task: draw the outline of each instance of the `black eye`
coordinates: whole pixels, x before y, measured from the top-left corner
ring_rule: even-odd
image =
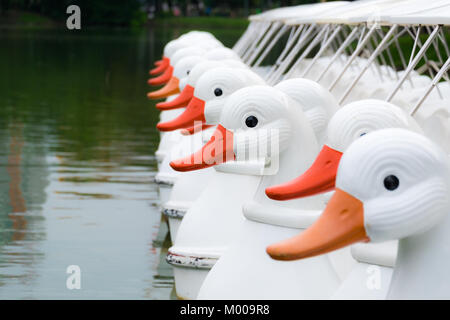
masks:
[[[222,89],[218,88],[217,87],[214,91],[215,96],[221,96],[223,93]]]
[[[385,177],[384,181],[384,185],[386,189],[392,191],[398,188],[399,184],[399,179],[394,175],[390,175],[386,177]]]
[[[360,138],[361,137],[365,135],[367,134],[364,132],[360,134]]]
[[[188,76],[190,74],[190,70],[189,70],[186,72]]]
[[[250,116],[246,118],[245,122],[247,126],[248,127],[252,128],[256,126],[258,123],[258,119],[254,116]]]

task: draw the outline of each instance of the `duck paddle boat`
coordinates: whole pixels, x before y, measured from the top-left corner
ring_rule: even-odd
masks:
[[[182,98],[184,102],[190,101],[190,95],[185,95],[194,89],[190,85],[184,90],[187,84],[187,79],[190,72],[194,66],[203,61],[221,61],[226,60],[225,65],[232,66],[243,66],[243,64],[234,53],[231,49],[223,48],[214,49],[204,54],[200,55],[195,53],[199,51],[191,51],[190,48],[184,48],[190,50],[180,50],[182,54],[192,53],[193,55],[184,57],[181,55],[174,57],[173,61],[177,62],[175,67],[173,76],[165,86],[159,90],[149,93],[148,96],[151,99],[159,99],[172,96],[180,92],[179,96],[171,97],[166,103],[176,100],[177,105]],[[161,134],[160,144],[156,153],[159,166],[170,148],[182,139],[178,132],[169,135]],[[183,111],[176,108],[163,108],[160,117],[161,122],[166,122],[178,116]],[[158,103],[157,106],[165,103]],[[232,62],[229,60],[235,60],[236,62]],[[171,102],[170,106],[174,106]]]
[[[186,101],[190,100],[190,96],[186,98],[186,91],[193,88],[190,85],[185,92],[184,88],[187,86],[187,78],[194,66],[204,61],[225,61],[223,65],[238,66],[242,68],[243,64],[237,60],[237,56],[229,49],[223,48],[213,50],[201,56],[194,55],[183,58],[178,61],[174,69],[174,74],[167,84],[162,88],[154,92],[149,93],[148,97],[152,99],[158,99],[167,97],[182,92],[179,96],[171,98],[167,103],[175,100],[178,105],[181,98]],[[164,171],[171,170],[166,160],[166,165],[162,165],[163,160],[172,147],[184,140],[190,141],[190,138],[185,138],[177,132],[169,134],[162,134],[160,143],[156,154],[160,171]],[[169,108],[169,110],[164,110],[160,115],[161,122],[165,122],[179,115],[183,111],[176,108]],[[163,184],[166,184],[170,187],[173,183],[169,176]],[[164,177],[160,176],[158,181]],[[172,60],[177,61],[176,57]]]
[[[187,150],[190,155],[195,149],[189,150],[185,147],[193,146],[184,144],[182,139],[178,146],[175,146],[171,155],[167,158],[168,162],[164,161],[164,168],[170,168],[169,172],[174,175],[174,184],[171,192],[169,201],[161,204],[162,213],[168,217],[171,238],[174,243],[179,225],[185,213],[202,192],[216,171],[212,168],[207,169],[181,173],[173,170],[169,165],[171,159],[175,159],[187,154],[189,154],[184,151],[176,153],[176,149]],[[157,108],[180,108],[184,103],[188,103],[194,95],[194,89],[199,78],[205,72],[225,65],[237,68],[247,68],[244,64],[236,60],[222,60],[220,61],[207,61],[200,63],[193,68],[189,74],[187,84],[183,91],[174,101],[167,103],[161,103]],[[188,129],[181,129],[187,131],[186,134],[193,134],[200,130],[203,139],[202,144],[209,140],[214,129],[212,128],[208,129],[207,125],[203,124],[203,126],[196,127],[192,127]],[[202,146],[198,146],[197,149]]]
[[[369,242],[374,243],[399,240],[397,259],[387,293],[386,299],[450,299],[448,268],[450,263],[450,256],[445,244],[450,236],[450,168],[448,155],[439,147],[421,134],[398,128],[374,131],[353,142],[342,157],[338,170],[336,181],[336,190],[319,219],[307,230],[301,234],[290,239],[268,246],[266,251],[273,259],[282,260],[310,259],[357,242]]]
[[[300,229],[310,225],[323,207],[324,199],[320,196],[303,203],[291,203],[287,206],[279,206],[277,202],[269,199],[265,196],[264,189],[275,181],[283,181],[286,177],[305,170],[318,152],[317,136],[323,140],[323,130],[328,120],[338,108],[336,101],[329,92],[315,82],[304,79],[290,79],[282,82],[270,90],[264,87],[249,87],[236,92],[227,103],[221,117],[221,125],[234,132],[244,130],[247,142],[242,145],[238,138],[234,145],[234,151],[238,154],[244,155],[256,146],[267,152],[258,156],[267,165],[261,172],[259,185],[254,195],[245,202],[242,208],[237,214],[241,215],[240,226],[234,226],[236,236],[209,273],[199,292],[198,299],[312,299],[327,298],[337,289],[340,281],[339,273],[335,269],[335,264],[329,256],[321,260],[313,260],[307,265],[294,265],[285,263],[275,264],[264,254],[264,249],[272,239],[282,239],[287,234],[296,234]],[[244,117],[250,114],[257,118],[257,125],[253,127],[232,127],[244,123],[246,119],[232,119],[233,115]],[[265,136],[266,127],[279,133],[271,138],[271,145],[263,147],[268,141]],[[291,281],[296,268],[304,270],[304,276]],[[270,276],[271,271],[276,270],[276,276]],[[303,212],[292,209],[302,207]],[[276,152],[270,150],[275,144]],[[347,260],[351,261],[351,257],[347,254]],[[302,168],[296,167],[299,162]]]
[[[377,100],[363,100],[348,104],[337,111],[328,124],[327,141],[311,167],[299,177],[289,182],[280,185],[267,188],[265,193],[273,200],[290,200],[333,190],[335,182],[336,173],[340,159],[350,144],[370,132],[387,128],[402,128],[422,133],[421,129],[414,119],[397,106],[389,103]],[[395,241],[383,244],[359,244],[353,247],[351,251],[353,257],[357,262],[333,295],[332,299],[379,299],[385,297],[387,288],[392,274],[392,269],[395,263],[397,246]],[[384,290],[366,286],[368,270],[377,270],[380,274]]]
[[[175,182],[180,173],[173,170],[170,166],[170,161],[192,153],[194,149],[195,141],[200,139],[201,146],[201,138],[194,136],[181,134],[179,129],[189,128],[194,126],[196,119],[192,119],[192,121],[184,121],[187,115],[191,114],[191,110],[197,108],[199,103],[206,100],[200,100],[195,97],[195,91],[194,96],[185,111],[178,117],[170,121],[158,123],[157,129],[161,131],[175,131],[172,133],[168,133],[167,136],[172,144],[170,149],[170,144],[165,147],[170,150],[170,156],[166,156],[160,166],[156,181],[161,181],[163,187],[166,191],[161,199],[162,204],[166,203],[169,199],[171,188]],[[209,100],[209,104],[220,108],[221,102],[232,91],[245,85],[259,83],[264,81],[248,69],[225,67],[223,68],[215,68],[206,72],[205,75],[200,77],[198,89],[199,90],[207,85],[216,85],[218,81],[223,87],[223,91],[221,95],[206,96],[203,98]],[[229,81],[223,82],[226,78]],[[238,76],[232,77],[233,74]],[[179,140],[175,143],[175,139]]]
[[[181,223],[174,245],[168,255],[168,261],[174,264],[177,294],[184,298],[195,299],[199,288],[209,269],[198,268],[199,264],[191,263],[197,259],[200,264],[204,261],[215,261],[222,250],[223,242],[228,239],[224,230],[225,226],[219,221],[212,226],[203,228],[201,224],[202,217],[209,212],[219,211],[223,213],[226,208],[222,205],[225,203],[235,210],[239,209],[242,201],[252,194],[258,182],[258,177],[243,175],[230,172],[219,172],[215,169],[215,177],[209,181],[205,189],[186,212],[185,217],[189,214],[194,218],[183,227],[184,222]],[[180,126],[191,126],[198,117],[207,124],[217,124],[220,113],[229,96],[238,89],[254,84],[264,84],[263,80],[250,71],[230,68],[219,68],[209,71],[202,75],[198,81],[194,92],[194,96],[182,117],[164,125],[165,129],[176,129]],[[176,170],[185,172],[197,169],[194,163],[185,163],[179,167],[174,160],[170,165]],[[243,189],[226,191],[229,201],[218,201],[224,194],[224,187],[234,185],[235,180]],[[234,170],[259,168],[261,163],[237,165]],[[203,244],[205,240],[199,242],[205,233],[213,237],[208,245],[201,247],[195,243]],[[199,228],[202,230],[192,232],[191,222],[195,228]],[[199,107],[204,110],[202,116],[198,109]],[[180,255],[189,259],[179,259]],[[201,165],[198,169],[209,167]],[[225,164],[228,168],[231,165]]]

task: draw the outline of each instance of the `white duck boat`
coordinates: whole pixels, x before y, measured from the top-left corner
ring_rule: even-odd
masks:
[[[158,173],[155,177],[155,181],[158,185],[160,198],[162,204],[168,201],[174,182],[175,184],[176,176],[171,172],[174,171],[170,168],[169,164],[171,157],[167,158],[168,154],[172,153],[173,145],[180,144],[188,146],[195,145],[195,139],[192,137],[183,136],[178,132],[174,132],[165,135],[161,135],[161,140],[156,154],[158,155]],[[148,94],[149,98],[154,99],[158,99],[170,96],[180,92],[186,84],[186,79],[191,69],[197,64],[204,61],[204,58],[198,55],[192,55],[181,59],[176,63],[172,77],[164,87]],[[167,114],[171,116],[179,115],[183,110],[169,110],[161,113],[161,119],[167,118]],[[172,60],[176,61],[176,58]]]
[[[164,74],[155,79],[150,79],[148,82],[155,81],[159,84],[165,84],[164,88],[148,94],[149,99],[158,99],[168,97],[166,102],[170,101],[176,98],[175,94],[182,90],[184,85],[183,80],[186,76],[186,72],[196,64],[201,61],[200,56],[203,56],[206,52],[202,47],[183,47],[175,51],[171,56],[171,62],[174,66],[170,65],[168,67]],[[178,142],[181,138],[178,134],[169,135],[161,134],[161,140],[158,148],[155,153],[159,167],[164,158],[174,143]],[[161,112],[160,117],[161,121],[166,121],[176,117],[183,111],[180,110],[172,110]],[[221,55],[229,56],[228,51],[224,50],[218,52],[213,49],[219,59]],[[173,77],[175,71],[177,73],[176,77]],[[209,54],[210,57],[214,57],[214,55]],[[178,66],[176,71],[175,66]]]
[[[378,254],[377,256],[377,252],[381,250],[379,250],[380,247],[375,246],[372,251],[370,250],[369,249],[367,245],[361,247],[364,249],[360,251],[359,256],[359,261],[362,262],[366,261],[366,262],[368,256],[370,261],[371,254],[372,255],[374,255],[378,257],[377,259],[380,259],[380,255]],[[258,55],[259,54],[254,52],[258,51],[258,49],[260,53],[262,49],[265,48],[263,44],[262,44],[265,40],[265,38],[262,38],[259,48],[257,47],[253,47],[253,52],[251,53],[247,53],[247,58],[252,61],[256,61],[255,60]],[[381,258],[381,260],[385,261],[380,263],[383,264],[389,264],[392,263],[388,261],[393,261],[392,257],[390,255],[389,257],[385,255]],[[212,257],[207,255],[211,252],[207,252],[206,256],[203,258],[206,258],[202,261],[206,261],[210,264],[209,265],[213,264],[214,260],[213,262],[214,259],[209,259]],[[183,262],[190,262],[190,259],[184,259],[187,257],[177,257],[181,260],[186,260]],[[392,73],[393,70],[389,70],[388,68],[385,68],[386,75]],[[353,251],[354,255],[358,250],[354,246]],[[226,164],[221,166],[224,168],[222,169],[227,170],[227,165]],[[339,92],[340,90],[340,88],[338,87],[334,87],[338,89],[337,91],[335,88],[335,91]],[[275,27],[270,27],[272,31],[275,30]],[[366,81],[369,85],[371,80],[367,81]],[[260,166],[256,166],[255,168],[259,168],[260,170]],[[363,80],[360,82],[365,85]],[[252,210],[252,208],[250,208],[249,212],[253,211]],[[389,86],[385,84],[385,88]],[[376,1],[381,3],[383,1]],[[383,2],[389,2],[389,1],[385,1]],[[364,78],[362,78],[360,79],[364,80]],[[377,262],[373,262],[376,264],[377,264]],[[355,60],[358,60],[356,57]],[[200,264],[197,265],[201,265],[201,262]],[[360,264],[357,265],[361,265],[361,262]],[[373,1],[373,2],[377,2],[375,1]],[[254,209],[253,212],[255,212]],[[270,217],[269,221],[271,219]],[[382,252],[384,250],[383,248]],[[345,82],[347,81],[342,81]],[[365,90],[360,90],[363,91]],[[247,206],[246,208],[248,209]],[[251,217],[251,212],[250,215]],[[424,78],[423,76],[422,78]],[[229,167],[231,167],[230,165]],[[249,207],[251,207],[250,205]],[[258,211],[257,209],[256,211]],[[391,249],[390,251],[392,251]],[[356,255],[358,255],[357,253]],[[364,260],[365,258],[366,260]],[[181,263],[180,265],[182,265]],[[273,32],[272,33],[273,35]],[[353,74],[352,75],[353,77]],[[410,75],[411,77],[411,74]],[[245,173],[245,170],[244,171]],[[386,262],[387,261],[389,262]],[[389,268],[388,269],[389,271]],[[341,287],[342,289],[342,286]],[[354,290],[354,287],[353,288]]]
[[[251,85],[265,83],[262,79],[249,69],[229,67],[218,67],[207,70],[199,77],[195,87],[194,94],[185,111],[178,117],[170,121],[158,123],[157,128],[161,131],[170,131],[193,127],[196,121],[200,123],[217,124],[219,120],[217,117],[220,113],[224,103],[229,95],[240,88]],[[157,174],[171,175],[173,182],[180,176],[180,172],[174,171],[170,166],[170,161],[180,158],[191,153],[198,148],[191,148],[185,141],[193,138],[189,136],[184,136],[176,148],[172,148],[171,155],[164,160],[161,166],[161,171]],[[205,186],[201,184],[196,188],[192,189],[192,195],[197,195]],[[168,206],[171,214],[175,208],[179,213],[183,207],[175,206]],[[171,218],[171,224],[177,225],[179,221],[175,221]],[[187,210],[186,203],[184,200],[183,210]],[[184,190],[180,190],[181,192],[186,191],[189,195],[190,191]],[[175,227],[171,229],[176,233]],[[185,194],[182,199],[187,199]],[[193,75],[197,77],[197,72]],[[179,150],[185,154],[180,154]],[[193,197],[191,201],[196,200]],[[204,71],[203,67],[200,71]],[[203,112],[208,109],[208,112]],[[209,134],[212,134],[211,129]]]
[[[225,282],[229,283],[229,278],[227,278],[227,281],[225,281],[218,286],[217,285],[216,290],[217,296],[215,297],[222,298],[223,298],[227,296],[227,295],[226,291],[225,293],[222,286]],[[362,250],[363,252],[359,255],[363,256],[366,255],[366,256],[370,253],[376,252],[376,251],[381,248],[377,247],[379,248],[372,248],[372,250]],[[258,211],[251,208],[244,207],[244,212],[246,211],[250,212],[250,214],[245,216],[247,216],[247,217],[252,215],[252,211]],[[202,298],[208,297],[208,295],[204,294],[203,293],[204,289],[202,287],[199,297]],[[234,262],[236,261],[240,261],[244,255],[242,256],[235,256],[235,258]],[[230,262],[227,267],[225,267],[222,269],[232,268],[233,264],[233,263]],[[206,287],[208,280],[212,275],[215,272],[211,272],[210,276],[208,276],[207,280],[204,285]],[[238,243],[240,244],[235,244],[236,248],[238,248],[239,250],[239,246],[242,246],[242,243]],[[218,275],[215,279],[219,279],[223,278],[222,275]],[[388,258],[384,257],[383,259],[383,261],[389,260],[389,256]],[[221,264],[220,259],[217,265],[218,266]],[[231,295],[228,291],[229,297],[233,297],[233,295]],[[234,275],[239,274],[238,272],[235,272]],[[217,290],[220,286],[221,290]],[[236,285],[231,287],[236,288]],[[210,290],[210,292],[215,292],[212,290]],[[391,261],[393,260],[392,258]]]
[[[220,108],[227,96],[239,88],[247,85],[264,83],[263,80],[251,71],[240,68],[223,67],[225,68],[216,68],[209,70],[199,78],[197,87],[194,92],[194,95],[185,111],[176,118],[170,121],[158,123],[157,128],[161,131],[174,131],[167,134],[168,141],[172,143],[165,146],[169,153],[164,159],[159,167],[159,172],[156,178],[157,184],[159,180],[166,189],[173,185],[179,174],[170,167],[170,161],[176,159],[193,152],[195,143],[196,137],[183,135],[178,130],[194,126],[194,121],[203,119],[189,118],[193,116],[192,111],[202,107],[206,100],[209,104]],[[201,88],[206,88],[205,93],[211,85],[216,87],[211,90],[219,89],[224,91],[219,95],[209,94],[204,97],[200,94],[205,100],[200,99],[195,95],[201,92]],[[161,198],[161,202],[164,203],[169,199],[167,197]],[[176,143],[174,139],[179,139]],[[166,194],[170,193],[169,189]],[[217,87],[218,83],[221,87]],[[174,148],[175,145],[179,147]]]
[[[170,199],[166,202],[161,204],[162,211],[168,218],[172,242],[174,243],[179,225],[184,215],[192,204],[198,197],[204,189],[216,171],[212,168],[208,169],[182,173],[174,171],[171,167],[169,171],[173,176],[174,184],[170,193]],[[207,61],[200,63],[193,68],[190,73],[185,88],[177,98],[171,102],[159,104],[159,108],[178,108],[184,104],[189,102],[194,95],[194,89],[200,76],[206,72],[225,65],[230,67],[239,68],[247,68],[244,64],[235,60],[222,60],[220,61]],[[173,147],[170,155],[167,160],[179,158],[185,154],[187,149],[189,153],[198,148],[188,149],[193,145],[186,145],[183,140]],[[214,129],[207,130],[207,126],[203,126],[202,130],[203,141],[208,141]],[[166,168],[166,162],[162,167]],[[195,133],[193,131],[188,133]]]
[[[363,100],[348,104],[337,111],[328,124],[327,135],[327,141],[311,167],[298,178],[278,186],[273,186],[265,190],[270,198],[278,200],[287,200],[316,194],[333,190],[335,181],[336,173],[341,157],[351,143],[370,132],[387,128],[402,128],[421,133],[422,131],[415,120],[398,107],[386,102],[375,100]],[[378,245],[359,244],[352,248],[352,256],[357,262],[333,295],[333,299],[377,299],[384,298],[392,273],[392,268],[395,262],[397,245],[395,242]],[[380,272],[384,290],[374,290],[366,285],[367,275],[368,270],[375,267]]]
[[[397,260],[386,299],[450,299],[450,292],[448,270],[450,266],[450,256],[446,245],[450,239],[450,171],[449,158],[443,150],[422,135],[403,129],[385,129],[368,134],[352,143],[342,158],[338,171],[336,182],[336,190],[323,213],[313,226],[300,235],[268,247],[267,251],[271,257],[280,260],[304,259],[326,253],[359,241],[374,243],[399,240]]]
[[[180,150],[195,150],[191,146],[195,146],[195,138],[183,135],[178,130],[161,136],[161,141],[157,151],[159,172],[155,179],[160,186],[160,196],[162,204],[167,202],[172,187],[176,179],[176,175],[170,167],[169,164],[172,159],[183,156]],[[169,94],[183,91],[187,84],[187,78],[194,66],[208,59],[219,62],[221,57],[228,58],[232,57],[237,59],[237,57],[229,53],[230,49],[218,49],[212,51],[205,55],[197,56],[196,55],[183,58],[177,62],[174,71],[174,75],[166,86],[159,90],[148,95],[152,98],[162,98]],[[232,63],[229,58],[223,61],[224,65],[242,66],[243,64],[237,60]],[[164,113],[179,115],[183,111],[178,109],[161,112],[161,118],[164,119]],[[175,145],[180,145],[184,148],[172,150]],[[172,157],[165,159],[169,152]],[[180,51],[187,50],[182,48]]]
[[[298,21],[298,16],[302,17],[304,25],[307,21],[312,29],[314,25],[322,20],[326,22],[323,27],[320,28],[321,32],[315,31],[315,37],[314,41],[317,42],[328,40],[326,38],[322,39],[323,34],[329,34],[324,32],[329,25],[333,20],[327,21],[323,19],[327,18],[331,20],[330,16],[335,17],[336,7],[346,19],[340,18],[339,23],[355,23],[355,21],[362,24],[373,11],[375,5],[377,9],[381,8],[392,7],[399,2],[384,0],[379,0],[375,1],[370,1],[366,3],[359,2],[353,3],[351,5],[355,12],[349,14],[347,8],[351,4],[342,4],[335,7],[328,7],[332,4],[321,4],[309,6],[303,6],[304,8],[295,14],[291,14],[295,11],[290,10],[290,14],[287,14],[287,10],[280,10],[279,14],[271,15],[264,15],[263,20],[272,23],[271,33],[279,27],[274,25],[275,22],[279,24],[290,17],[296,16]],[[370,93],[372,89],[375,78],[372,73],[369,73],[365,76],[368,77],[367,81],[361,81],[352,91],[355,98],[362,98],[371,97]],[[343,66],[335,63],[327,76],[321,79],[326,80],[328,85],[338,76]],[[355,72],[346,75],[339,83],[340,87],[335,88],[334,92],[339,96],[341,91],[347,87],[347,83],[350,82],[355,75]],[[249,50],[257,51],[261,51],[262,49],[270,49],[273,44],[272,40],[267,46],[267,39],[268,35],[266,35],[257,48],[249,48]],[[355,57],[353,57],[355,66],[364,65],[364,61],[362,62]],[[291,46],[292,49],[289,55],[290,56],[298,49],[297,46]],[[306,65],[297,65],[298,61],[293,65],[301,69],[307,68]],[[392,70],[387,70],[384,72],[390,75],[395,72]],[[313,72],[308,68],[310,76],[321,72]],[[285,61],[288,66],[291,62],[287,56]],[[300,36],[296,33],[292,36],[292,40],[295,40],[295,35]],[[268,51],[264,50],[261,56],[268,53]],[[387,69],[382,65],[379,69],[383,70]],[[320,18],[311,19],[315,16],[319,16]],[[282,33],[286,31],[280,29],[279,32]],[[319,67],[318,71],[322,68],[318,62]],[[361,28],[360,32],[362,33],[365,31]],[[355,15],[360,20],[355,20]],[[307,16],[310,20],[304,20]],[[325,61],[331,59],[325,58]],[[351,67],[348,71],[352,71]],[[361,80],[365,80],[364,76]],[[301,60],[302,56],[298,59]],[[332,71],[335,69],[334,74]]]
[[[170,126],[169,124],[169,130],[171,126],[172,130],[173,128],[172,124],[173,126],[173,122]],[[190,119],[188,116],[188,120],[191,121],[192,121],[192,116]],[[203,120],[200,118],[196,119],[199,120]],[[186,120],[186,117],[184,117],[185,119],[183,120]]]
[[[212,179],[215,171],[211,169],[200,170],[182,173],[177,178],[171,193],[170,200],[166,203],[162,205],[162,212],[168,216],[172,240],[174,244],[179,225],[184,215],[206,186],[210,179]],[[323,142],[327,119],[335,112],[335,105],[332,99],[318,107],[318,101],[314,101],[313,96],[322,96],[321,102],[326,101],[331,97],[318,85],[309,80],[299,79],[292,79],[281,83],[277,88],[295,98],[296,101],[300,102],[305,101],[302,105],[306,107],[303,109],[315,132],[320,144],[324,143]],[[219,120],[215,105],[210,109],[210,105],[206,101],[205,108],[205,118],[207,118],[209,123],[218,124]],[[199,65],[200,69],[215,65],[211,62]],[[197,67],[192,70],[192,76],[196,77]]]
[[[197,260],[200,264],[208,258],[217,258],[223,247],[223,241],[228,238],[223,231],[218,231],[224,227],[218,220],[216,225],[210,228],[205,228],[201,226],[202,217],[209,212],[218,210],[222,212],[225,208],[221,202],[216,202],[223,194],[223,186],[233,184],[233,180],[240,181],[239,185],[244,186],[245,191],[240,190],[228,191],[226,203],[236,210],[240,208],[242,201],[248,197],[256,187],[258,181],[257,177],[252,177],[229,173],[215,173],[215,178],[210,180],[208,185],[197,200],[193,203],[186,214],[193,217],[192,222],[182,223],[175,241],[175,245],[169,255],[169,260],[179,264],[175,268],[177,294],[182,297],[194,299],[203,280],[208,270],[200,270],[196,264],[192,265],[190,259],[180,260],[179,256],[190,257],[197,257],[191,260]],[[195,95],[182,118],[178,120],[165,125],[167,129],[173,129],[180,125],[190,126],[197,117],[203,118],[198,108],[207,111],[204,115],[205,121],[214,121],[220,114],[221,110],[229,95],[240,88],[253,84],[260,84],[265,82],[250,71],[244,70],[237,71],[231,68],[218,68],[209,71],[201,76],[195,88]],[[212,239],[208,246],[201,247],[194,244],[199,241],[203,233],[209,233],[217,239]],[[175,167],[179,170],[187,171],[195,168],[186,163],[187,166]],[[191,226],[193,222],[194,228],[204,229],[193,235]]]
[[[186,85],[187,76],[192,68],[197,64],[203,60],[211,60],[215,61],[224,60],[234,60],[238,61],[239,57],[230,49],[222,47],[213,49],[206,51],[203,47],[188,47],[182,48],[175,52],[171,60],[174,66],[170,66],[169,72],[165,73],[163,80],[155,79],[151,79],[148,81],[158,81],[159,84],[164,84],[164,87],[148,94],[148,98],[153,99],[158,99],[165,98],[178,93],[183,90]],[[161,121],[167,121],[179,114],[176,112],[161,112],[160,117]]]
[[[192,98],[194,94],[194,90],[197,82],[201,75],[211,69],[225,66],[239,68],[248,68],[243,62],[235,59],[219,59],[205,60],[202,56],[203,60],[199,63],[194,65],[190,70],[187,67],[186,74],[188,70],[189,72],[188,76],[185,79],[186,83],[183,89],[183,85],[184,80],[180,80],[180,87],[182,89],[179,95],[174,99],[169,102],[160,102],[155,106],[162,111],[177,109],[186,107]]]
[[[249,69],[228,67],[225,66],[212,69],[205,72],[200,76],[194,90],[194,94],[187,107],[181,115],[171,121],[158,123],[157,128],[161,131],[171,131],[185,128],[192,127],[196,121],[200,123],[213,124],[217,124],[225,101],[235,91],[246,86],[258,84],[265,84],[264,80]],[[205,109],[209,111],[205,115]]]
[[[322,138],[324,125],[338,107],[336,101],[326,90],[316,83],[305,79],[292,79],[281,83],[274,88],[262,87],[249,87],[236,92],[227,103],[221,117],[221,124],[231,131],[248,136],[248,142],[242,146],[237,138],[234,147],[237,160],[240,152],[243,158],[256,145],[264,148],[268,153],[257,155],[270,165],[263,169],[259,185],[254,196],[248,199],[239,212],[234,213],[228,212],[227,215],[235,214],[246,217],[235,226],[236,236],[208,275],[198,294],[198,299],[303,299],[328,298],[337,288],[341,280],[333,262],[329,257],[300,265],[274,263],[264,253],[264,248],[275,239],[282,239],[287,234],[297,234],[299,228],[304,228],[310,224],[320,212],[324,201],[321,197],[281,207],[274,201],[267,199],[264,193],[265,187],[305,169],[319,150],[314,134]],[[250,114],[258,119],[256,127],[246,129],[242,125]],[[266,129],[278,131],[278,136],[272,136],[272,145],[263,147],[268,142],[264,135]],[[298,268],[303,270],[304,277],[292,279]],[[297,205],[304,209],[303,213],[293,210]],[[277,269],[277,275],[271,278],[270,271]],[[277,148],[276,152],[270,149],[275,144]],[[245,133],[240,133],[238,129],[244,129]]]
[[[153,99],[158,99],[167,98],[176,94],[181,93],[168,101],[156,104],[158,108],[164,112],[160,112],[160,121],[163,122],[168,121],[179,115],[180,111],[173,111],[167,112],[167,110],[177,109],[173,107],[169,108],[165,107],[165,103],[169,103],[173,106],[174,99],[178,104],[182,98],[187,102],[191,99],[184,93],[193,87],[190,86],[186,88],[188,76],[193,68],[195,66],[201,62],[206,61],[224,61],[224,65],[243,67],[246,66],[241,62],[240,62],[238,57],[231,49],[225,48],[219,48],[206,51],[189,48],[184,48],[179,51],[181,55],[176,54],[176,56],[172,59],[176,64],[171,78],[161,89],[148,93],[148,98]],[[163,146],[161,144],[158,152],[162,152],[161,150]],[[187,104],[176,107],[186,106]]]
[[[158,183],[161,206],[161,212],[165,215],[170,217],[169,221],[170,233],[172,240],[175,238],[179,223],[183,213],[186,211],[192,201],[197,198],[201,191],[206,186],[206,182],[213,169],[184,175],[187,176],[180,182],[175,190],[175,195],[171,202],[166,205],[172,193],[172,189],[180,174],[172,169],[169,164],[172,159],[175,159],[191,153],[202,145],[202,136],[206,134],[206,141],[211,133],[205,131],[199,136],[187,136],[181,135],[179,130],[167,133],[161,137],[161,142],[157,154],[161,159],[158,165],[159,171],[154,180]],[[196,82],[202,73],[220,65],[224,65],[237,68],[247,68],[244,64],[238,60],[236,56],[230,49],[221,48],[219,49],[214,49],[202,56],[203,62],[199,61],[197,57],[188,57],[180,60],[175,67],[175,72],[179,71],[180,80],[178,81],[180,89],[188,86],[186,76],[189,72],[190,83],[189,87],[193,88]],[[196,183],[194,187],[185,188],[186,184],[190,186],[189,178]],[[171,110],[162,112],[163,113],[178,112],[183,110]],[[222,58],[234,58],[232,59],[219,60]],[[199,65],[199,69],[194,67],[194,64]],[[183,88],[181,95],[185,92]]]

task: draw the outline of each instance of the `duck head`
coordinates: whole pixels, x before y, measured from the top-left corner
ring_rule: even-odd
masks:
[[[190,101],[185,111],[178,117],[170,121],[162,123],[158,123],[157,128],[161,131],[171,131],[190,127],[196,124],[201,123],[212,125],[218,124],[223,107],[227,99],[231,94],[244,87],[259,84],[264,84],[264,80],[248,69],[225,67],[220,67],[209,70],[200,76],[194,90],[194,95]]]
[[[269,246],[266,251],[273,258],[279,260],[292,260],[310,257],[326,253],[360,241],[380,242],[405,238],[428,231],[445,217],[450,207],[450,168],[447,155],[437,146],[422,135],[409,130],[394,128],[380,130],[366,135],[352,143],[343,156],[340,162],[336,181],[336,190],[322,214],[314,224],[303,233],[291,239]]]
[[[343,153],[351,143],[370,132],[386,128],[406,128],[414,131],[421,132],[420,128],[413,118],[408,115],[400,108],[392,104],[379,100],[361,100],[349,104],[338,110],[330,120],[327,127],[326,134],[327,136],[326,141],[311,167],[300,176],[286,183],[270,187],[266,189],[266,193],[269,198],[276,200],[287,200],[309,196],[333,190],[335,186],[335,180],[338,166]]]
[[[151,69],[149,72],[150,75],[157,75],[162,73],[167,69],[170,64],[170,60],[168,57],[164,56],[163,55],[162,59],[155,62],[155,68]]]
[[[242,68],[244,69],[248,67],[239,60],[229,59],[214,61],[216,60],[205,60],[196,64],[190,71],[187,67],[186,73],[190,73],[186,79],[186,84],[183,88],[181,92],[175,99],[171,101],[158,103],[156,107],[161,110],[170,110],[179,108],[186,107],[194,95],[194,89],[199,79],[203,74],[209,70],[220,67],[225,67]]]
[[[184,40],[180,38],[169,41],[164,47],[162,60],[157,61],[158,65],[154,69],[150,70],[149,74],[152,75],[157,75],[163,73],[170,65],[170,59],[176,51],[185,47],[189,46],[188,42]]]
[[[287,95],[272,87],[259,85],[246,87],[235,92],[228,98],[221,110],[219,118],[219,124],[210,141],[205,144],[202,149],[187,157],[170,163],[171,167],[178,171],[188,171],[202,169],[234,160],[243,162],[266,161],[277,155],[288,147],[294,131],[292,122],[293,114],[292,107],[293,101]],[[314,139],[311,127],[311,138]],[[275,144],[276,148],[268,147]]]
[[[202,47],[208,50],[223,47],[223,45],[211,34],[207,32],[191,31],[181,36],[177,39],[168,42],[164,47],[162,60],[156,61],[155,64],[156,67],[149,71],[150,75],[157,75],[162,73],[170,66],[171,58],[178,50],[191,46],[194,44],[200,47]]]
[[[153,86],[157,86],[166,84],[169,82],[173,75],[174,70],[174,66],[182,59],[189,56],[199,56],[203,55],[206,51],[204,48],[191,46],[189,47],[181,48],[174,53],[170,59],[170,63],[168,67],[164,71],[162,74],[154,78],[148,80],[148,84]]]
[[[339,106],[333,95],[326,89],[316,82],[308,79],[300,78],[294,78],[292,79],[284,80],[274,87],[282,91],[299,103],[305,115],[312,127],[319,143],[321,146],[323,144],[326,136],[327,125],[330,119],[335,113],[338,110]]]
[[[153,99],[159,99],[166,98],[169,96],[180,93],[182,89],[183,90],[187,83],[187,79],[190,72],[193,67],[205,59],[200,56],[194,56],[196,55],[183,58],[174,66],[173,74],[171,78],[161,89],[148,93],[148,98]]]

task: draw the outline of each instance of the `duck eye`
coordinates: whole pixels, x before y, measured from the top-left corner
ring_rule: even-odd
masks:
[[[392,191],[398,188],[399,184],[399,179],[394,175],[390,175],[386,177],[385,177],[384,181],[384,185],[387,190]]]
[[[364,132],[360,134],[360,138],[361,137],[365,135],[367,134]]]
[[[258,119],[254,116],[250,116],[246,118],[245,123],[247,126],[248,127],[252,128],[256,126],[258,123]]]
[[[223,93],[222,89],[218,88],[217,87],[214,91],[215,96],[221,96]]]
[[[189,70],[186,72],[188,76],[190,74],[190,70]]]

